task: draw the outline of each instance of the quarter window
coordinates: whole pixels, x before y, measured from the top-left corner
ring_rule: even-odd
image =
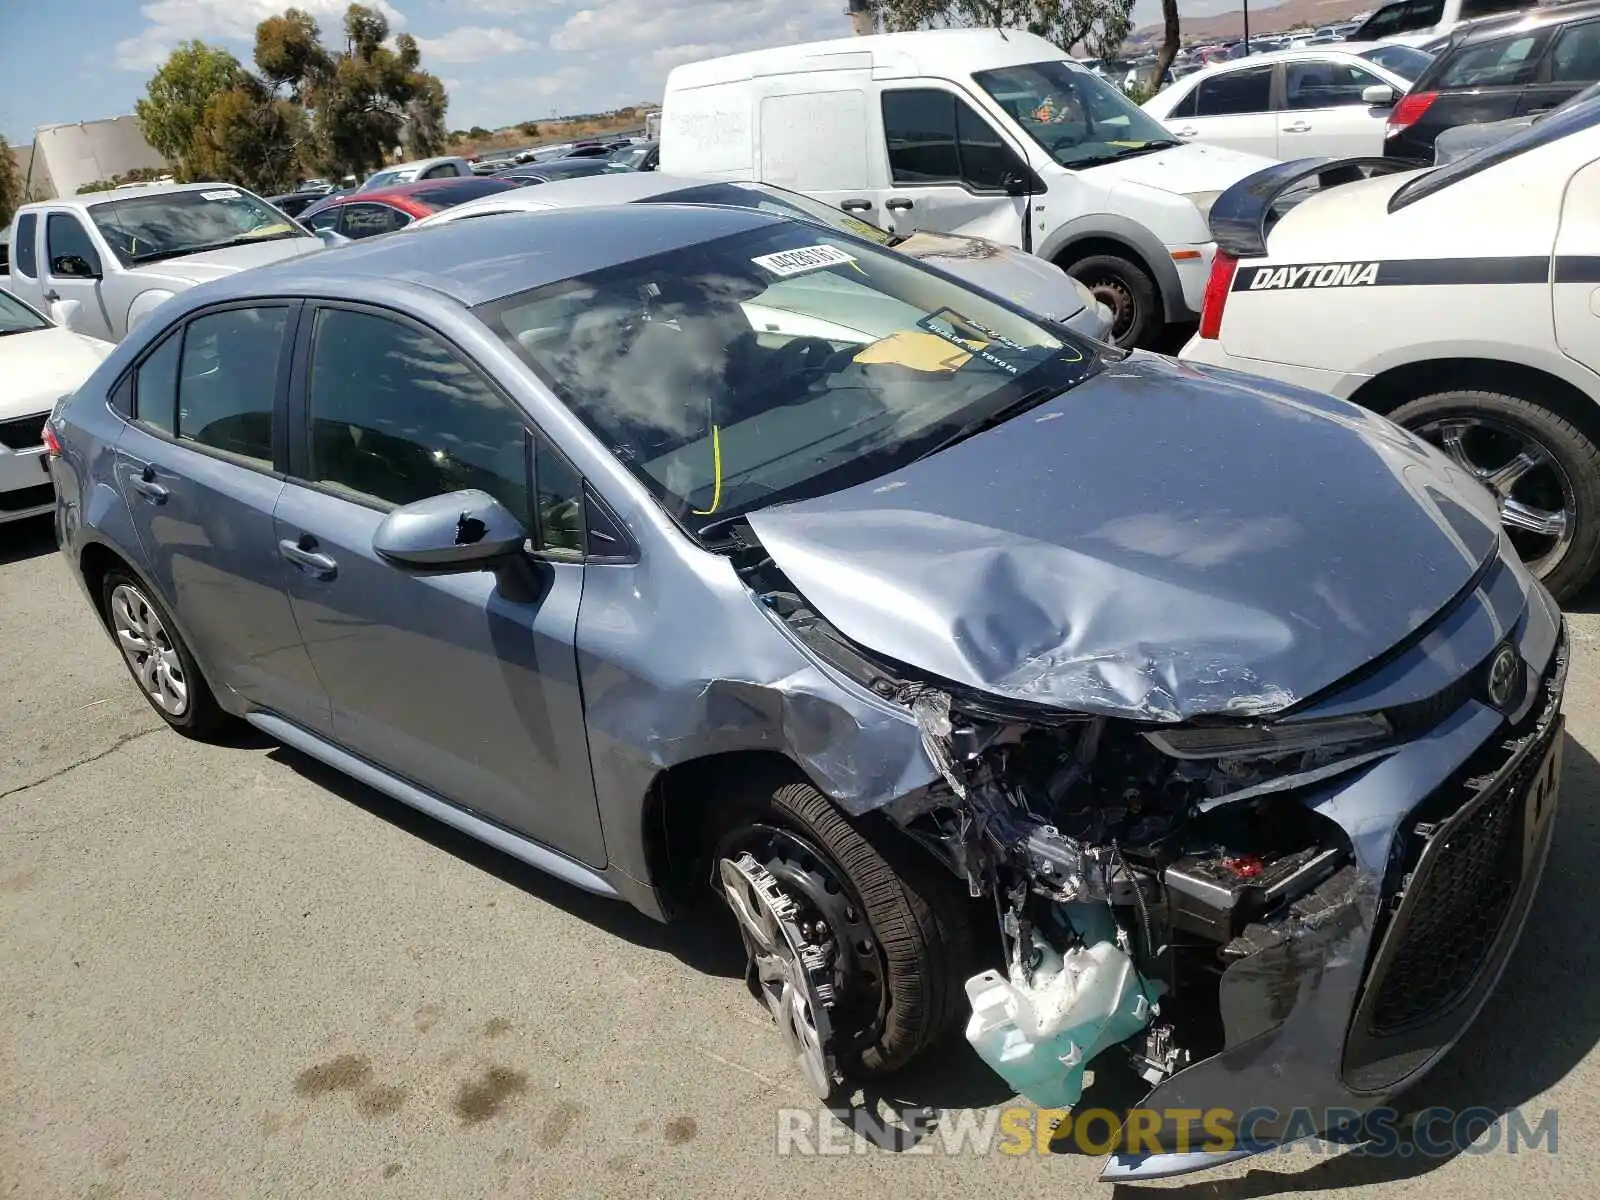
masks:
[[[525,421],[514,409],[438,337],[380,315],[341,309],[324,309],[317,316],[310,371],[310,480],[383,505],[400,505],[462,489],[475,488],[488,492],[524,521],[529,519]]]
[[[1379,77],[1355,65],[1325,60],[1321,61],[1291,62],[1285,65],[1286,105],[1288,109],[1318,109],[1362,104],[1362,92],[1368,87],[1385,83]]]
[[[342,206],[326,209],[311,216],[305,223],[313,231],[321,232],[333,230],[338,223]]]
[[[1568,27],[1559,35],[1551,52],[1550,78],[1552,82],[1575,82],[1590,83],[1600,79],[1600,21],[1590,21]]]
[[[1541,39],[1534,34],[1477,45],[1462,52],[1442,72],[1437,85],[1439,89],[1462,89],[1476,87],[1513,85],[1527,82],[1531,77],[1537,57],[1536,51]]]
[[[268,468],[273,464],[273,435],[279,367],[288,312],[285,306],[225,310],[198,317],[185,328],[178,390],[177,438]]]
[[[46,225],[47,257],[51,276],[69,278],[94,278],[102,274],[99,255],[81,222],[73,214],[53,213],[48,216]]]
[[[172,437],[175,431],[178,372],[183,336],[181,329],[168,336],[142,363],[135,375],[134,414],[139,421],[157,431]]]
[[[893,181],[902,184],[957,183],[979,190],[1001,190],[1008,175],[1022,176],[1023,168],[1015,153],[985,119],[953,93],[935,89],[906,89],[884,92],[882,104],[884,127]]]
[[[1197,89],[1195,116],[1202,117],[1264,113],[1271,110],[1271,87],[1272,67],[1266,66],[1223,73],[1200,81]]]
[[[582,478],[572,465],[543,439],[538,438],[535,447],[537,491],[537,535],[540,548],[563,557],[583,555],[585,547],[585,505]]]
[[[37,257],[37,214],[27,213],[18,218],[14,243],[11,247],[13,269],[17,274],[30,278],[36,278],[38,274]]]

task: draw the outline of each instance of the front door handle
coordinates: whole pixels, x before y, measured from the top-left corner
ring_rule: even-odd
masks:
[[[898,197],[889,199],[885,205],[886,209],[893,211],[910,211],[913,207],[913,200]]]
[[[60,298],[59,293],[53,289],[49,289],[44,292],[42,296],[43,300],[47,303],[52,303],[57,302]]]
[[[1180,138],[1191,138],[1197,136],[1198,130],[1192,127],[1185,127],[1173,131],[1175,135]]]
[[[164,504],[170,494],[169,489],[157,482],[155,469],[151,466],[147,465],[138,479],[134,481],[134,489],[154,504]]]
[[[1303,121],[1282,127],[1282,132],[1293,133],[1301,133],[1311,131],[1311,125]]]
[[[322,578],[331,578],[337,573],[337,563],[333,558],[316,550],[317,540],[309,535],[303,535],[298,541],[287,539],[279,541],[279,549],[281,556],[304,572]]]
[[[841,210],[847,212],[869,212],[873,207],[872,201],[859,199],[844,200],[840,205]]]

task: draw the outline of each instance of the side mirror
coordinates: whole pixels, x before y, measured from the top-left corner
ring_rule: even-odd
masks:
[[[50,271],[52,275],[62,278],[97,279],[102,277],[98,267],[91,265],[87,259],[79,255],[68,254],[51,258]]]
[[[476,489],[455,492],[418,501],[391,511],[374,533],[373,548],[379,556],[402,567],[435,572],[461,572],[480,569],[522,549],[529,535],[522,522],[491,495]]]
[[[1394,104],[1396,97],[1394,88],[1388,85],[1377,84],[1366,87],[1361,94],[1362,103],[1369,106],[1389,106]]]

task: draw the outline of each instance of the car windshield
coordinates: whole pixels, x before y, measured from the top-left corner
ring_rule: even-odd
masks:
[[[839,209],[799,194],[767,185],[721,182],[682,189],[645,198],[647,202],[661,202],[685,204],[704,204],[760,210],[811,221],[883,246],[891,245],[896,238],[878,227],[850,216]]]
[[[214,188],[141,195],[95,204],[89,210],[92,219],[124,267],[247,243],[309,236],[277,209],[236,188],[220,185]]]
[[[367,179],[362,186],[362,190],[373,190],[402,182],[410,181],[411,171],[389,170],[376,173]]]
[[[475,312],[553,387],[557,394],[687,531],[712,543],[733,517],[768,505],[818,495],[883,475],[1024,404],[1045,401],[1098,369],[1098,352],[886,250],[800,222],[784,221],[626,263],[482,306]]]
[[[1085,168],[1178,145],[1167,129],[1132,103],[1119,89],[1094,74],[1061,60],[977,72],[974,80],[1057,162],[1066,168]]]
[[[0,288],[0,336],[49,328],[49,323],[31,308]]]
[[[1409,82],[1414,82],[1433,61],[1435,56],[1427,51],[1401,44],[1393,44],[1374,47],[1361,52],[1360,56],[1400,76]]]

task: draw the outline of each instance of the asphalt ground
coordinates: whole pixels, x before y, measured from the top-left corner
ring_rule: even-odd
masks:
[[[0,528],[0,1197],[1113,1196],[1160,1193],[1233,1200],[1302,1192],[1386,1197],[1589,1197],[1600,1174],[1600,604],[1577,605],[1564,784],[1552,858],[1522,943],[1498,992],[1458,1049],[1407,1099],[1406,1107],[1486,1108],[1488,1116],[1517,1113],[1525,1127],[1555,1129],[1554,1154],[1548,1140],[1513,1155],[1504,1147],[1509,1114],[1470,1151],[1378,1156],[1318,1143],[1162,1184],[1120,1187],[1095,1182],[1099,1159],[1075,1153],[1005,1153],[1030,1145],[1008,1116],[987,1154],[949,1143],[963,1121],[980,1133],[1012,1101],[959,1038],[925,1065],[856,1100],[865,1112],[940,1112],[929,1136],[881,1149],[853,1137],[829,1114],[819,1115],[770,1022],[745,991],[731,931],[705,926],[661,927],[621,905],[588,897],[463,838],[265,738],[226,747],[191,743],[165,730],[135,690],[41,523]]]

